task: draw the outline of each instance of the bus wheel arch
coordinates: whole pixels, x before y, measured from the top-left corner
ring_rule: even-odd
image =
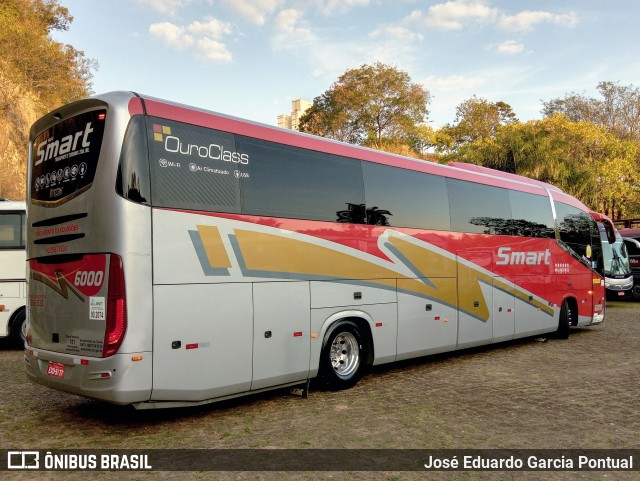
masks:
[[[26,339],[27,320],[26,319],[26,308],[23,306],[18,309],[13,315],[10,320],[9,325],[9,329],[10,337],[13,343],[20,347],[24,347],[24,343]]]
[[[571,326],[578,326],[578,305],[577,300],[573,297],[570,296],[563,299],[560,311],[558,328],[556,332],[556,337],[559,339],[567,339],[569,336]]]
[[[318,376],[323,383],[330,388],[336,390],[348,389],[355,386],[373,360],[373,345],[371,332],[369,324],[366,320],[356,317],[346,317],[335,321],[328,327],[323,338],[320,354]]]

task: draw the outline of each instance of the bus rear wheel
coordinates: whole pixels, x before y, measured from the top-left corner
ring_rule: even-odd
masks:
[[[329,388],[338,390],[353,387],[363,375],[366,359],[366,344],[358,325],[351,321],[341,321],[330,330],[325,337],[321,353],[319,372],[319,377]]]
[[[11,324],[10,333],[11,338],[14,344],[19,347],[24,347],[24,343],[26,338],[26,331],[27,327],[26,318],[26,311],[22,308],[15,316]]]

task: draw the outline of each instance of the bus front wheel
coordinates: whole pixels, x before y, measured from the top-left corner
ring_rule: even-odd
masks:
[[[561,339],[568,339],[570,331],[571,312],[569,304],[567,300],[564,300],[561,307],[559,319],[559,324],[558,329],[556,332],[556,338]]]
[[[333,389],[347,389],[354,386],[362,376],[366,361],[365,340],[357,324],[351,321],[341,321],[334,326],[325,336],[322,349],[319,370],[319,376],[327,386]]]

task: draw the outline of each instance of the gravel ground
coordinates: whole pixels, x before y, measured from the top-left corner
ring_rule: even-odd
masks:
[[[478,448],[541,449],[552,448],[640,448],[640,415],[638,411],[638,388],[640,380],[640,303],[609,303],[606,320],[601,326],[573,331],[568,341],[529,339],[445,355],[431,357],[374,368],[353,390],[334,392],[312,389],[308,400],[280,390],[196,408],[150,411],[135,411],[54,391],[26,382],[21,351],[0,341],[0,449],[66,449],[287,448],[291,449],[330,448],[423,449]],[[509,479],[599,480],[640,479],[640,474],[625,472],[169,472],[146,473],[80,472],[54,472],[8,473],[16,480],[157,479],[195,480],[202,479],[358,479],[366,480]]]

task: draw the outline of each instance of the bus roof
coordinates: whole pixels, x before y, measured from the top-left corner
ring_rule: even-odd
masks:
[[[0,198],[0,210],[5,211],[26,211],[26,202],[22,201],[13,201],[4,198]]]
[[[553,190],[559,192],[563,192],[561,189],[551,184],[542,181],[511,173],[500,171],[482,166],[461,162],[449,162],[448,165],[454,167],[462,169],[500,177],[515,181],[529,183],[541,186],[546,189]]]

